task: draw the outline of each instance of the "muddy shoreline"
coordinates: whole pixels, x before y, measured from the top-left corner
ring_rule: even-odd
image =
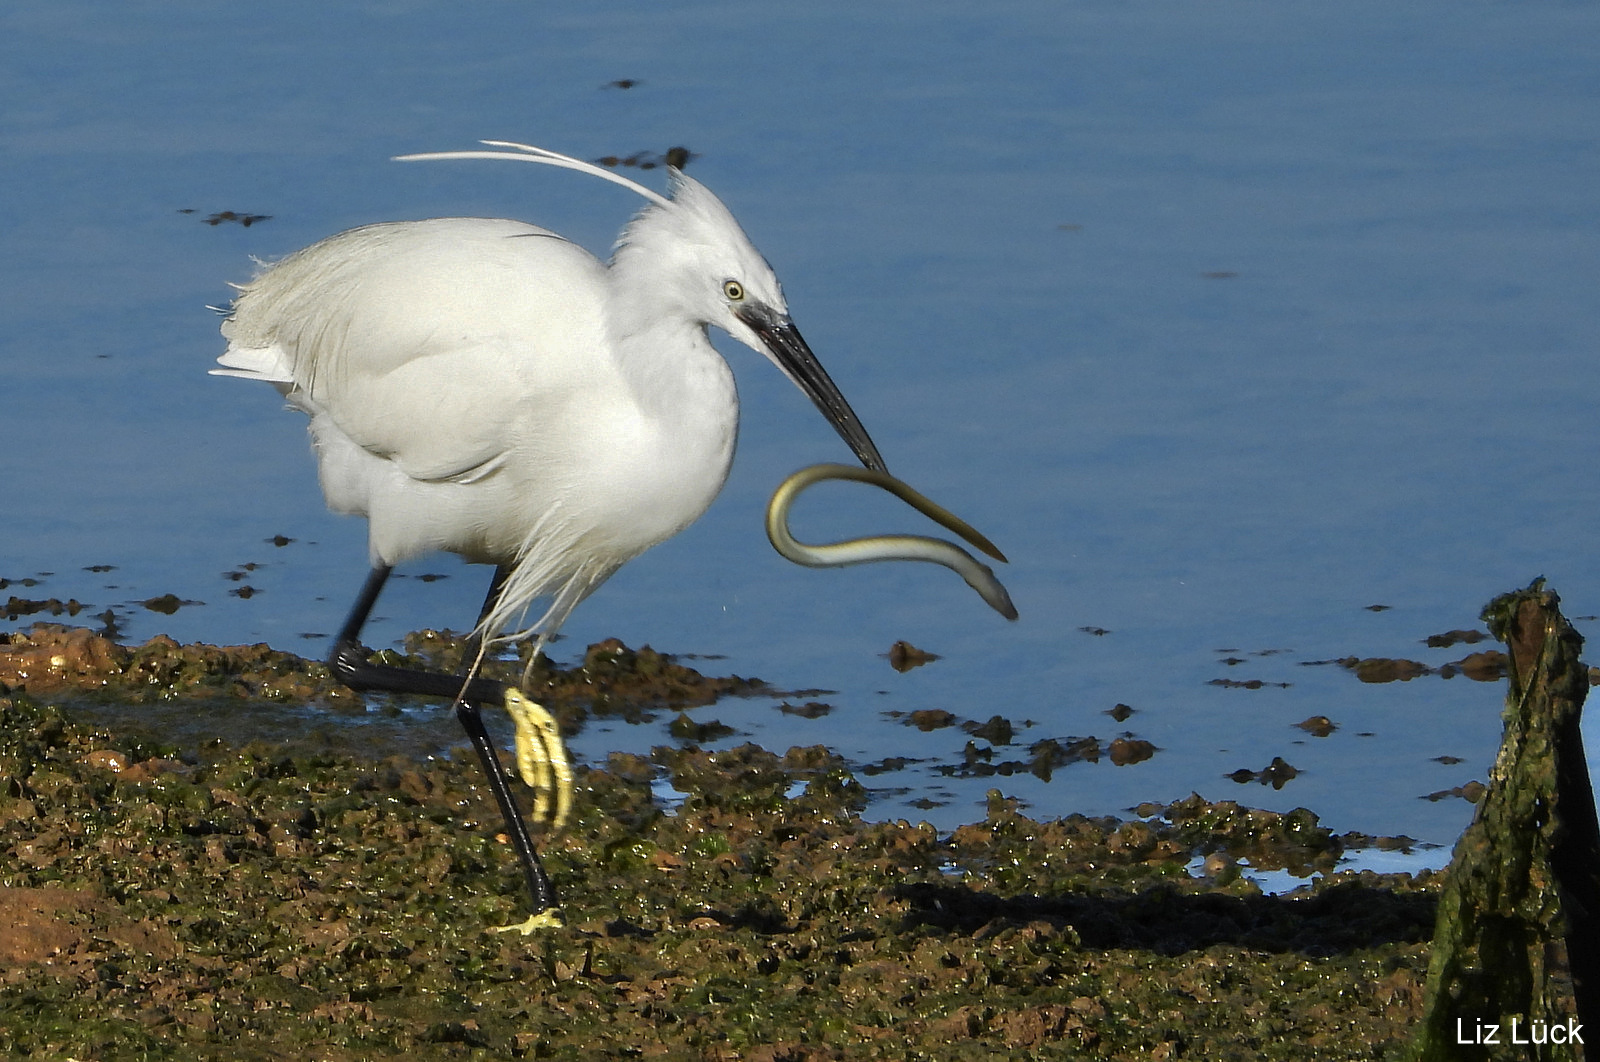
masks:
[[[1307,810],[1278,814],[1194,799],[1136,809],[1140,818],[1031,819],[995,793],[984,820],[943,834],[926,824],[863,821],[864,792],[847,764],[824,748],[700,750],[690,742],[579,769],[576,821],[541,848],[569,920],[567,929],[528,937],[488,931],[526,916],[518,869],[473,762],[318,746],[318,738],[188,748],[95,725],[94,703],[188,705],[212,711],[334,703],[347,696],[318,664],[262,647],[181,646],[159,639],[132,649],[65,628],[38,628],[0,643],[0,1049],[7,1057],[349,1059],[384,1057],[786,1059],[1056,1057],[1257,1059],[1394,1057],[1419,1013],[1440,876],[1333,872],[1343,848],[1375,839],[1333,835]],[[602,642],[573,671],[542,674],[546,700],[569,727],[585,714],[659,710],[715,700],[752,680],[704,677],[661,655]],[[1285,896],[1262,896],[1238,865],[1324,871],[1315,883]],[[413,659],[449,667],[454,640],[425,634],[407,645]],[[663,779],[685,799],[667,807],[654,794]]]

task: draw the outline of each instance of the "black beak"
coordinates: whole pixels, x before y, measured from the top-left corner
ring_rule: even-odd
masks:
[[[778,316],[763,308],[751,306],[739,312],[739,316],[759,337],[775,362],[811,399],[866,468],[887,474],[887,468],[875,445],[847,402],[788,316]]]

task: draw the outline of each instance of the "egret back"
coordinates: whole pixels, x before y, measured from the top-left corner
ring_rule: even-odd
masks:
[[[222,365],[248,365],[256,376],[287,387],[291,400],[314,416],[324,416],[361,448],[395,463],[407,476],[425,482],[472,476],[505,456],[520,421],[608,372],[603,326],[606,269],[587,252],[537,226],[476,218],[365,226],[321,241],[273,265],[242,290],[222,331],[231,343]]]

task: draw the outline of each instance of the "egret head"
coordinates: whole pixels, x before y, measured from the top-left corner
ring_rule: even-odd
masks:
[[[759,306],[764,313],[786,318],[788,310],[776,274],[723,203],[702,184],[675,168],[670,170],[670,199],[653,202],[634,217],[618,238],[612,259],[616,268],[628,274],[630,284],[646,288],[655,313],[669,313],[689,319],[698,325],[718,327],[752,348],[765,353],[761,339],[745,318]]]
[[[636,311],[672,317],[699,326],[716,326],[769,359],[812,400],[866,467],[882,472],[887,469],[873,442],[792,321],[777,276],[724,204],[702,184],[673,167],[669,198],[604,167],[533,146],[503,141],[482,141],[486,146],[503,150],[429,153],[399,156],[400,161],[448,159],[504,159],[539,163],[583,172],[631,189],[650,202],[623,231],[615,248],[613,265],[629,277],[628,297],[637,299]]]

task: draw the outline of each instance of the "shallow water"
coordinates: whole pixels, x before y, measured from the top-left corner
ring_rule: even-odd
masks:
[[[745,429],[729,488],[697,526],[627,568],[580,609],[557,653],[613,635],[791,688],[825,687],[832,713],[809,721],[754,699],[700,711],[771,747],[826,741],[856,761],[959,758],[966,733],[909,729],[884,714],[930,708],[1035,722],[1018,740],[1134,732],[1162,750],[1137,766],[1079,763],[1036,777],[948,779],[924,763],[870,780],[887,789],[875,811],[951,824],[977,818],[990,785],[1027,800],[1034,814],[1106,813],[1187,794],[1317,810],[1331,826],[1451,843],[1471,807],[1420,797],[1484,776],[1499,736],[1500,687],[1454,677],[1368,687],[1320,660],[1355,655],[1453,661],[1472,648],[1425,649],[1425,636],[1472,625],[1487,599],[1545,574],[1576,617],[1600,611],[1592,513],[1599,231],[1600,11],[1562,3],[1145,5],[1022,3],[984,14],[965,5],[756,7],[723,3],[457,7],[431,2],[141,9],[69,0],[1,13],[0,284],[8,453],[0,578],[47,577],[3,592],[117,609],[130,638],[255,642],[318,655],[365,573],[362,527],[323,512],[301,424],[269,390],[203,374],[221,348],[212,313],[259,258],[270,259],[357,223],[446,214],[508,215],[549,225],[602,254],[636,205],[623,191],[573,174],[488,164],[393,165],[389,155],[514,137],[587,157],[689,146],[692,172],[725,199],[782,276],[795,317],[899,475],[972,521],[1003,548],[1022,621],[1006,625],[947,572],[908,564],[822,573],[788,566],[759,531],[766,494],[794,467],[846,456],[810,405],[749,352],[720,339],[740,379]],[[382,604],[374,644],[419,626],[465,626],[487,575],[442,557],[419,564]],[[920,528],[892,505],[844,486],[802,504],[796,528],[810,536]],[[582,756],[667,740],[621,726],[579,736]],[[1224,778],[1278,756],[1304,772],[1279,790]],[[943,658],[903,675],[882,658],[902,638]],[[198,603],[167,617],[133,604],[167,592]],[[1291,725],[1319,713],[1341,728],[1319,740]],[[1259,690],[1208,685],[1213,679],[1262,680]],[[1137,710],[1124,724],[1102,714],[1121,702]],[[266,220],[204,222],[224,210]]]

